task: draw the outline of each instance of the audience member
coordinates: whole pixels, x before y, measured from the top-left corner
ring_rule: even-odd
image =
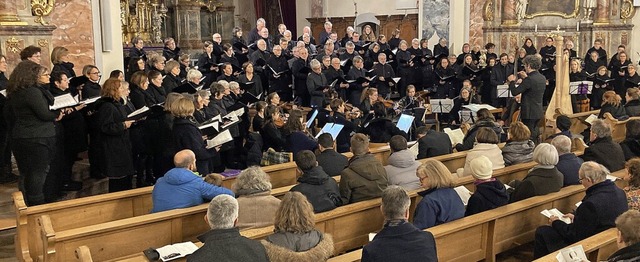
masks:
[[[611,126],[603,120],[597,119],[592,122],[589,139],[591,142],[590,146],[586,148],[582,157],[583,161],[595,161],[605,166],[610,171],[614,172],[624,168],[624,154],[620,145],[614,142],[611,136]]]
[[[567,138],[572,138],[572,135],[570,130],[571,124],[570,118],[564,115],[559,115],[556,119],[555,124],[556,122],[556,126],[554,130],[555,133],[547,138],[547,139],[544,141],[549,142],[556,137],[562,135],[569,137]]]
[[[303,261],[325,261],[333,255],[334,245],[331,235],[322,233],[315,228],[315,218],[312,206],[303,194],[296,192],[287,192],[283,198],[280,206],[275,214],[274,233],[260,242],[264,245],[270,262]]]
[[[510,184],[511,187],[515,188],[510,196],[510,202],[515,202],[535,196],[548,194],[553,192],[557,192],[563,187],[563,174],[559,172],[555,165],[558,163],[558,152],[553,146],[547,143],[540,143],[535,149],[533,153],[533,160],[538,164],[533,167],[522,181],[513,181]]]
[[[431,159],[426,159],[420,167],[416,170],[416,175],[425,191],[419,193],[422,198],[416,207],[413,224],[420,229],[424,229],[451,221],[464,217],[464,205],[459,196],[453,188],[454,186],[453,177],[450,172],[444,164],[437,160]]]
[[[187,262],[224,261],[244,261],[269,262],[264,246],[257,241],[249,239],[240,235],[239,228],[235,227],[238,220],[239,208],[237,200],[229,195],[218,195],[210,202],[205,218],[211,229],[210,231],[198,237],[198,238],[204,245],[187,257]]]
[[[348,167],[341,172],[341,180],[339,184],[340,191],[344,204],[353,203],[374,198],[379,197],[387,186],[388,182],[386,171],[382,165],[373,155],[368,153],[369,147],[369,140],[367,136],[361,133],[357,133],[351,137],[351,151],[354,156],[350,159]]]
[[[637,210],[629,210],[618,217],[615,221],[616,227],[618,231],[617,243],[619,250],[610,255],[607,261],[612,262],[623,262],[640,261],[640,212]]]
[[[418,144],[418,154],[417,159],[421,159],[431,157],[448,154],[452,153],[452,148],[451,141],[446,133],[433,130],[431,125],[426,125],[416,129]]]
[[[456,172],[459,177],[462,177],[471,175],[471,172],[469,168],[471,161],[477,157],[484,155],[488,157],[492,162],[494,171],[496,169],[505,168],[505,163],[503,158],[501,149],[498,147],[499,139],[494,131],[487,127],[479,128],[475,137],[477,144],[470,150],[468,152],[466,156],[464,168],[459,168]]]
[[[314,153],[308,150],[303,150],[296,155],[295,160],[297,167],[301,170],[302,174],[297,180],[299,184],[293,187],[290,191],[296,191],[302,193],[313,206],[313,211],[317,213],[332,210],[343,204],[340,195],[339,188],[337,182],[326,174],[321,166],[319,166]]]
[[[152,194],[153,206],[152,213],[181,208],[185,208],[202,204],[218,195],[223,194],[234,195],[232,191],[228,189],[210,184],[204,181],[199,175],[193,172],[197,171],[196,164],[196,157],[192,150],[183,150],[175,154],[173,163],[176,167],[170,170],[162,177],[158,180],[153,189]]]
[[[437,255],[435,239],[429,231],[424,231],[417,228],[408,221],[411,201],[404,189],[398,186],[390,186],[383,191],[382,198],[381,208],[385,221],[382,230],[376,234],[372,241],[363,248],[361,262],[380,261],[395,261],[399,262],[410,261],[438,261]]]
[[[270,194],[272,187],[269,175],[264,172],[259,166],[252,166],[242,171],[237,177],[233,185],[233,189],[238,199],[238,203],[240,207],[237,225],[240,229],[265,227],[269,225],[273,224],[275,214],[281,201]]]
[[[508,204],[509,198],[506,188],[503,183],[492,177],[493,170],[492,163],[486,156],[480,156],[471,161],[470,165],[471,173],[475,180],[474,184],[476,189],[471,196],[468,201],[465,213],[465,216],[469,216],[478,213],[489,210]]]
[[[322,133],[318,138],[318,145],[320,153],[317,155],[317,159],[318,165],[322,167],[325,172],[330,176],[338,176],[349,164],[348,160],[346,156],[337,152],[334,148],[335,143],[334,139],[331,134],[327,133]]]
[[[407,149],[407,140],[402,136],[396,135],[391,138],[389,144],[391,152],[388,158],[388,165],[384,166],[388,179],[388,185],[397,185],[402,187],[407,190],[414,190],[420,188],[420,183],[418,179],[415,175],[416,170],[420,166],[420,162],[415,160],[414,154]]]
[[[505,145],[502,149],[502,155],[506,166],[508,166],[520,163],[528,162],[532,159],[535,146],[534,142],[530,138],[531,134],[527,126],[520,122],[512,122],[507,133],[507,141]]]
[[[550,226],[542,226],[537,229],[535,234],[534,251],[534,258],[538,258],[598,233],[614,226],[615,219],[621,214],[628,210],[627,201],[624,192],[620,189],[611,181],[605,178],[611,173],[606,167],[593,161],[587,161],[581,167],[579,172],[581,184],[586,188],[586,194],[577,208],[574,213],[567,213],[564,217],[570,219],[572,223],[568,224],[562,221],[556,216],[551,216],[549,219]]]
[[[633,158],[626,162],[626,166],[627,174],[624,178],[624,180],[628,181],[628,186],[623,189],[626,195],[629,209],[632,209],[640,211],[640,158]]]
[[[625,138],[621,143],[620,141],[620,146],[623,152],[625,160],[628,160],[632,158],[640,156],[640,120],[636,119],[631,119],[625,123],[626,132],[625,134]]]
[[[551,139],[551,144],[555,147],[558,153],[558,162],[556,165],[557,170],[563,175],[563,187],[580,184],[578,176],[578,172],[583,162],[583,160],[571,152],[571,141],[568,137],[564,136],[558,136],[552,140]]]
[[[464,138],[462,144],[457,144],[453,147],[459,152],[469,150],[473,148],[476,141],[475,137],[479,129],[483,127],[489,128],[493,130],[499,137],[503,133],[502,129],[499,125],[495,120],[494,116],[486,109],[480,109],[477,113],[477,119],[474,126],[470,129],[469,129]]]

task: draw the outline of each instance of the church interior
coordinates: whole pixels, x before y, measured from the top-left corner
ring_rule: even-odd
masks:
[[[478,54],[473,61],[483,68],[489,63],[489,53],[496,55],[492,61],[497,65],[503,52],[517,62],[526,42],[530,39],[535,49],[544,48],[551,39],[557,51],[546,55],[558,61],[558,68],[550,67],[558,81],[556,90],[569,90],[570,59],[577,57],[584,63],[596,41],[611,59],[623,46],[632,66],[640,63],[640,23],[640,15],[636,15],[640,1],[634,0],[282,0],[1,0],[0,5],[0,51],[7,63],[7,78],[21,61],[21,52],[30,45],[41,49],[41,65],[50,69],[54,67],[50,53],[57,47],[66,47],[75,75],[82,76],[84,65],[93,65],[102,72],[98,84],[104,84],[113,70],[127,72],[135,40],[142,39],[147,54],[164,52],[166,38],[172,38],[182,54],[190,55],[189,67],[196,66],[206,41],[215,41],[214,34],[222,36],[221,45],[232,42],[234,28],[239,28],[245,38],[255,30],[258,19],[264,19],[271,40],[277,46],[279,25],[283,24],[291,33],[292,42],[302,37],[308,27],[315,42],[322,39],[328,21],[340,41],[351,27],[363,37],[365,28],[370,28],[375,36],[386,35],[388,40],[394,35],[411,45],[413,39],[427,43],[428,49],[437,46],[444,38],[449,55],[457,56],[469,48]],[[92,178],[87,152],[81,152],[73,168],[73,179],[82,183],[82,189],[65,193],[58,202],[35,206],[26,206],[16,183],[0,184],[0,261],[92,261],[145,261],[144,249],[187,241],[200,241],[194,238],[210,228],[201,220],[207,205],[182,209],[187,213],[148,214],[151,204],[151,187],[131,189],[118,200],[111,199],[109,180]],[[573,185],[546,196],[519,202],[521,206],[502,207],[471,219],[463,218],[448,226],[444,224],[428,229],[434,235],[439,261],[533,261],[534,232],[537,226],[549,224],[539,211],[554,208],[566,211],[577,209],[573,205],[585,196],[585,188]],[[380,199],[364,201],[359,207],[315,214],[316,228],[323,232],[332,232],[335,250],[330,261],[359,261],[369,233],[377,232],[385,220],[380,214]],[[545,98],[543,122],[539,124],[542,141],[555,132],[557,112],[570,115],[572,132],[585,140],[589,138],[589,126],[585,121],[600,107],[577,108],[567,92],[562,98]],[[301,172],[293,161],[261,168],[271,176],[273,186],[271,193],[280,198],[295,184]],[[586,239],[583,246],[589,259],[605,260],[616,251],[615,232],[610,229],[598,239]],[[524,177],[536,163],[529,162],[492,170],[495,178],[505,183]],[[465,153],[453,151],[448,157],[437,158],[455,175],[456,168],[465,166]],[[368,150],[385,164],[393,152],[387,140],[374,147],[373,139]],[[253,239],[264,239],[273,232],[272,228],[251,228],[240,233]],[[613,139],[619,142],[625,139],[623,119],[608,121],[614,127]],[[416,191],[407,191],[411,202],[409,221],[421,197]],[[456,185],[474,189],[472,176],[454,180]],[[586,150],[580,139],[571,148],[578,156]],[[387,97],[394,104],[405,94],[391,91]],[[427,114],[435,116],[430,120],[443,122],[430,104]],[[577,54],[569,58],[560,54],[565,48]],[[415,127],[406,140],[416,141]],[[610,174],[622,178],[626,168]],[[614,183],[622,188],[629,185],[621,179]],[[503,113],[506,103],[492,109]],[[12,169],[17,175],[18,167],[14,158]],[[418,93],[428,89],[416,84]],[[460,90],[446,99],[461,96]],[[91,223],[84,217],[93,217],[98,217]],[[535,261],[556,261],[545,257]],[[131,251],[129,242],[140,250]],[[343,45],[335,54],[345,53]],[[74,236],[82,231],[87,238]],[[221,183],[231,189],[231,181]],[[489,43],[495,44],[491,51],[487,49]]]

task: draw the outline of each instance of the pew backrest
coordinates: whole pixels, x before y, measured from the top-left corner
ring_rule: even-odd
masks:
[[[617,243],[617,228],[611,228],[606,230],[595,235],[577,242],[568,247],[575,247],[581,244],[589,261],[606,261],[609,256],[618,250]],[[534,260],[534,262],[553,262],[557,261],[556,256],[560,251],[556,251],[538,259]]]

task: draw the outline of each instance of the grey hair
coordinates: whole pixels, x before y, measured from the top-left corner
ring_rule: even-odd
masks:
[[[192,69],[188,71],[187,76],[187,80],[200,79],[202,77],[202,73],[198,70],[194,69]]]
[[[225,80],[220,80],[216,82],[220,84],[224,87],[228,87],[229,86],[229,82]]]
[[[356,56],[352,59],[353,63],[360,62],[364,61],[362,57],[360,56]]]
[[[328,21],[327,20],[324,24],[324,26],[332,26],[332,23]]]
[[[555,147],[558,152],[558,155],[562,155],[571,152],[571,150],[572,142],[570,138],[564,135],[559,135],[552,139],[551,144]]]
[[[290,30],[285,30],[283,33],[283,35],[287,35],[287,34],[291,35],[292,34]]]
[[[239,209],[237,200],[233,197],[229,195],[224,194],[216,196],[212,199],[208,206],[207,213],[207,217],[208,223],[211,229],[229,229],[234,227],[235,222],[238,217],[238,211]]]
[[[598,138],[601,138],[611,136],[611,129],[609,124],[603,120],[601,119],[597,119],[592,122],[591,127],[591,132],[595,134]]]
[[[355,30],[352,26],[348,26],[346,30],[348,32],[353,32],[351,33],[355,32]]]
[[[259,23],[266,24],[266,22],[264,18],[258,18],[256,23],[258,24]]]
[[[350,47],[351,48],[355,47],[355,44],[353,42],[349,41],[345,44],[346,47]]]
[[[534,161],[541,165],[557,165],[558,161],[559,161],[558,152],[555,147],[550,144],[546,143],[541,143],[534,149],[533,156],[533,161]]]
[[[238,82],[234,81],[233,81],[229,83],[229,88],[232,89],[239,88],[240,86]]]
[[[582,178],[586,178],[595,184],[604,181],[609,174],[610,176],[610,171],[604,166],[596,162],[592,161],[587,161],[582,164],[579,170],[579,174]]]
[[[401,187],[396,185],[392,185],[387,187],[382,194],[382,204],[381,206],[384,217],[388,220],[395,219],[403,219],[406,212],[409,208],[411,202],[409,197],[405,190]]]
[[[254,193],[270,191],[272,188],[269,175],[264,172],[259,166],[252,166],[245,169],[236,177],[236,181],[233,185],[233,189],[237,196],[244,195]]]
[[[531,68],[535,70],[539,70],[541,67],[541,57],[538,55],[528,55],[523,59],[522,63],[525,65],[527,65],[528,64]]]
[[[320,68],[321,65],[319,61],[315,59],[314,59],[310,61],[310,66],[312,69],[315,68]]]

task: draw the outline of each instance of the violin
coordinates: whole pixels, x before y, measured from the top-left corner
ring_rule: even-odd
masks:
[[[395,103],[391,100],[387,100],[379,96],[378,98],[378,102],[380,102],[384,104],[385,108],[393,108],[394,104]]]
[[[282,102],[277,106],[280,107],[283,111],[288,112],[294,109],[297,109],[297,106],[291,102]]]

